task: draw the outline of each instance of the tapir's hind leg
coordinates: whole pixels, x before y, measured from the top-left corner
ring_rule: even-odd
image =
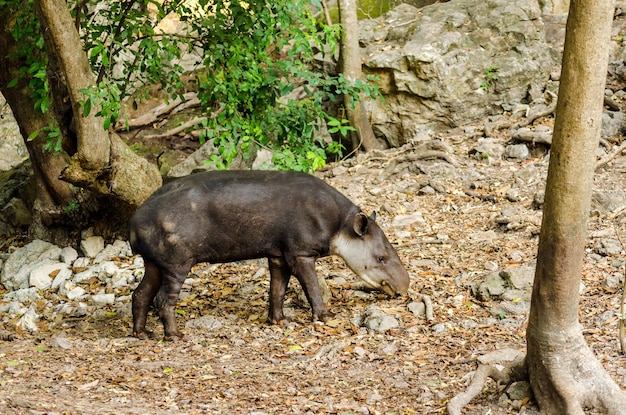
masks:
[[[141,339],[147,339],[151,333],[145,330],[146,321],[149,307],[161,286],[161,272],[155,264],[149,261],[144,259],[145,263],[145,271],[143,279],[135,290],[132,295],[133,332],[133,335]]]
[[[164,340],[174,340],[177,338],[182,338],[183,334],[179,331],[176,322],[175,307],[179,297],[180,290],[188,272],[176,274],[164,271],[162,277],[162,281],[161,286],[156,295],[154,302],[159,314],[164,327]]]
[[[291,271],[287,264],[283,259],[277,258],[269,258],[268,263],[270,274],[269,316],[269,321],[273,324],[282,324],[285,319],[283,312],[284,299],[286,291],[291,275]]]

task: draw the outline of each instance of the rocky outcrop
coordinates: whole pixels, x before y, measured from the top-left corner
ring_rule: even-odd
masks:
[[[423,134],[476,121],[489,115],[511,110],[520,103],[528,103],[542,94],[554,63],[545,39],[541,11],[536,1],[526,0],[515,2],[504,0],[477,2],[469,0],[459,0],[429,6],[419,9],[403,4],[379,18],[362,22],[360,40],[363,50],[365,73],[378,76],[378,84],[385,100],[369,100],[367,104],[376,134],[393,146],[399,146]]]

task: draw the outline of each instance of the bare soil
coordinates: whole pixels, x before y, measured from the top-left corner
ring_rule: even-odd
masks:
[[[542,191],[547,167],[544,148],[535,148],[531,157],[522,161],[471,153],[478,140],[470,128],[437,136],[448,148],[448,162],[439,157],[420,160],[413,147],[378,152],[333,165],[321,175],[368,212],[377,210],[379,220],[413,278],[408,297],[392,299],[378,293],[364,293],[351,288],[355,278],[337,257],[318,260],[318,274],[325,276],[334,297],[328,303],[337,318],[326,324],[310,322],[310,310],[297,283],[292,281],[286,305],[293,321],[285,327],[267,325],[269,277],[264,261],[198,266],[181,295],[179,326],[203,316],[214,316],[216,325],[184,329],[186,341],[161,342],[162,329],[155,315],[150,315],[149,326],[156,331],[157,340],[140,341],[131,337],[130,304],[119,305],[94,316],[40,322],[36,333],[17,332],[9,324],[2,329],[16,335],[14,341],[0,341],[0,414],[412,414],[445,413],[446,402],[465,387],[480,355],[504,348],[525,349],[526,312],[511,314],[492,312],[499,299],[478,301],[470,290],[490,272],[534,264],[541,212],[534,201]],[[580,316],[587,339],[599,359],[621,387],[626,389],[626,357],[619,352],[618,331],[621,285],[606,283],[612,277],[623,278],[624,250],[618,255],[599,255],[595,244],[603,238],[623,239],[624,228],[622,211],[608,212],[594,206],[590,221],[589,247],[582,278]],[[532,400],[513,402],[503,394],[504,385],[491,384],[467,409],[466,414],[537,414]],[[625,190],[626,157],[620,155],[597,172],[596,190]],[[400,321],[400,327],[380,334],[354,323],[371,304]],[[430,296],[434,306],[434,321],[427,321],[406,308],[422,294]],[[392,221],[400,215],[421,215],[420,219],[403,226]],[[514,210],[513,220],[500,221],[503,209]],[[504,145],[508,138],[504,134],[498,141]]]

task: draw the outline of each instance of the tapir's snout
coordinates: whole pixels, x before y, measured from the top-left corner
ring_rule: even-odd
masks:
[[[410,280],[407,272],[405,271],[391,281],[385,280],[381,281],[380,285],[380,289],[384,292],[391,297],[397,297],[405,295],[408,293],[409,284]]]

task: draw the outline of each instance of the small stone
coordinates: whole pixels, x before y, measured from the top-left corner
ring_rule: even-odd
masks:
[[[74,261],[73,266],[75,268],[86,268],[90,266],[91,264],[91,259],[86,257],[79,257]]]
[[[528,158],[530,154],[528,147],[524,144],[517,144],[513,145],[510,145],[505,148],[504,157],[509,158],[520,160],[524,160]]]
[[[416,316],[421,318],[425,318],[425,304],[422,302],[410,302],[407,307],[409,311],[413,313]]]
[[[447,331],[447,329],[443,323],[439,323],[432,326],[432,330],[436,333],[442,333]]]
[[[61,261],[68,265],[71,265],[78,257],[78,253],[74,248],[70,247],[66,247],[61,250],[61,252],[60,257]]]
[[[404,215],[399,215],[395,217],[392,222],[392,226],[397,228],[401,228],[413,225],[417,223],[421,223],[425,222],[425,221],[421,212],[416,212],[416,213]]]
[[[73,300],[77,299],[85,295],[86,291],[83,288],[79,287],[74,287],[74,288],[68,291],[66,295],[67,299]]]
[[[95,258],[104,248],[104,239],[100,236],[90,236],[81,241],[80,248],[84,255],[90,258]]]
[[[532,397],[532,389],[529,382],[525,381],[520,381],[514,383],[506,389],[507,394],[510,400],[521,400]]]
[[[73,345],[67,338],[58,336],[56,336],[51,339],[51,346],[61,348],[67,350],[72,349]]]
[[[53,282],[53,278],[49,275],[55,272],[60,272],[61,269],[67,269],[67,265],[64,263],[49,263],[37,268],[33,269],[30,274],[29,279],[29,286],[41,289],[45,289],[50,288]]]
[[[58,289],[61,284],[65,281],[70,280],[73,274],[70,268],[64,267],[66,268],[61,268],[56,276],[53,280],[50,288],[54,289]]]
[[[109,294],[97,294],[92,296],[92,301],[95,306],[100,307],[109,304],[113,304],[115,301],[115,295],[111,293]]]
[[[39,331],[36,323],[39,317],[33,309],[29,309],[19,320],[18,325],[21,325],[22,329],[27,331],[34,332]]]
[[[207,330],[216,330],[222,328],[223,324],[220,320],[215,317],[211,315],[207,315],[188,321],[185,325],[186,328],[199,328]]]

